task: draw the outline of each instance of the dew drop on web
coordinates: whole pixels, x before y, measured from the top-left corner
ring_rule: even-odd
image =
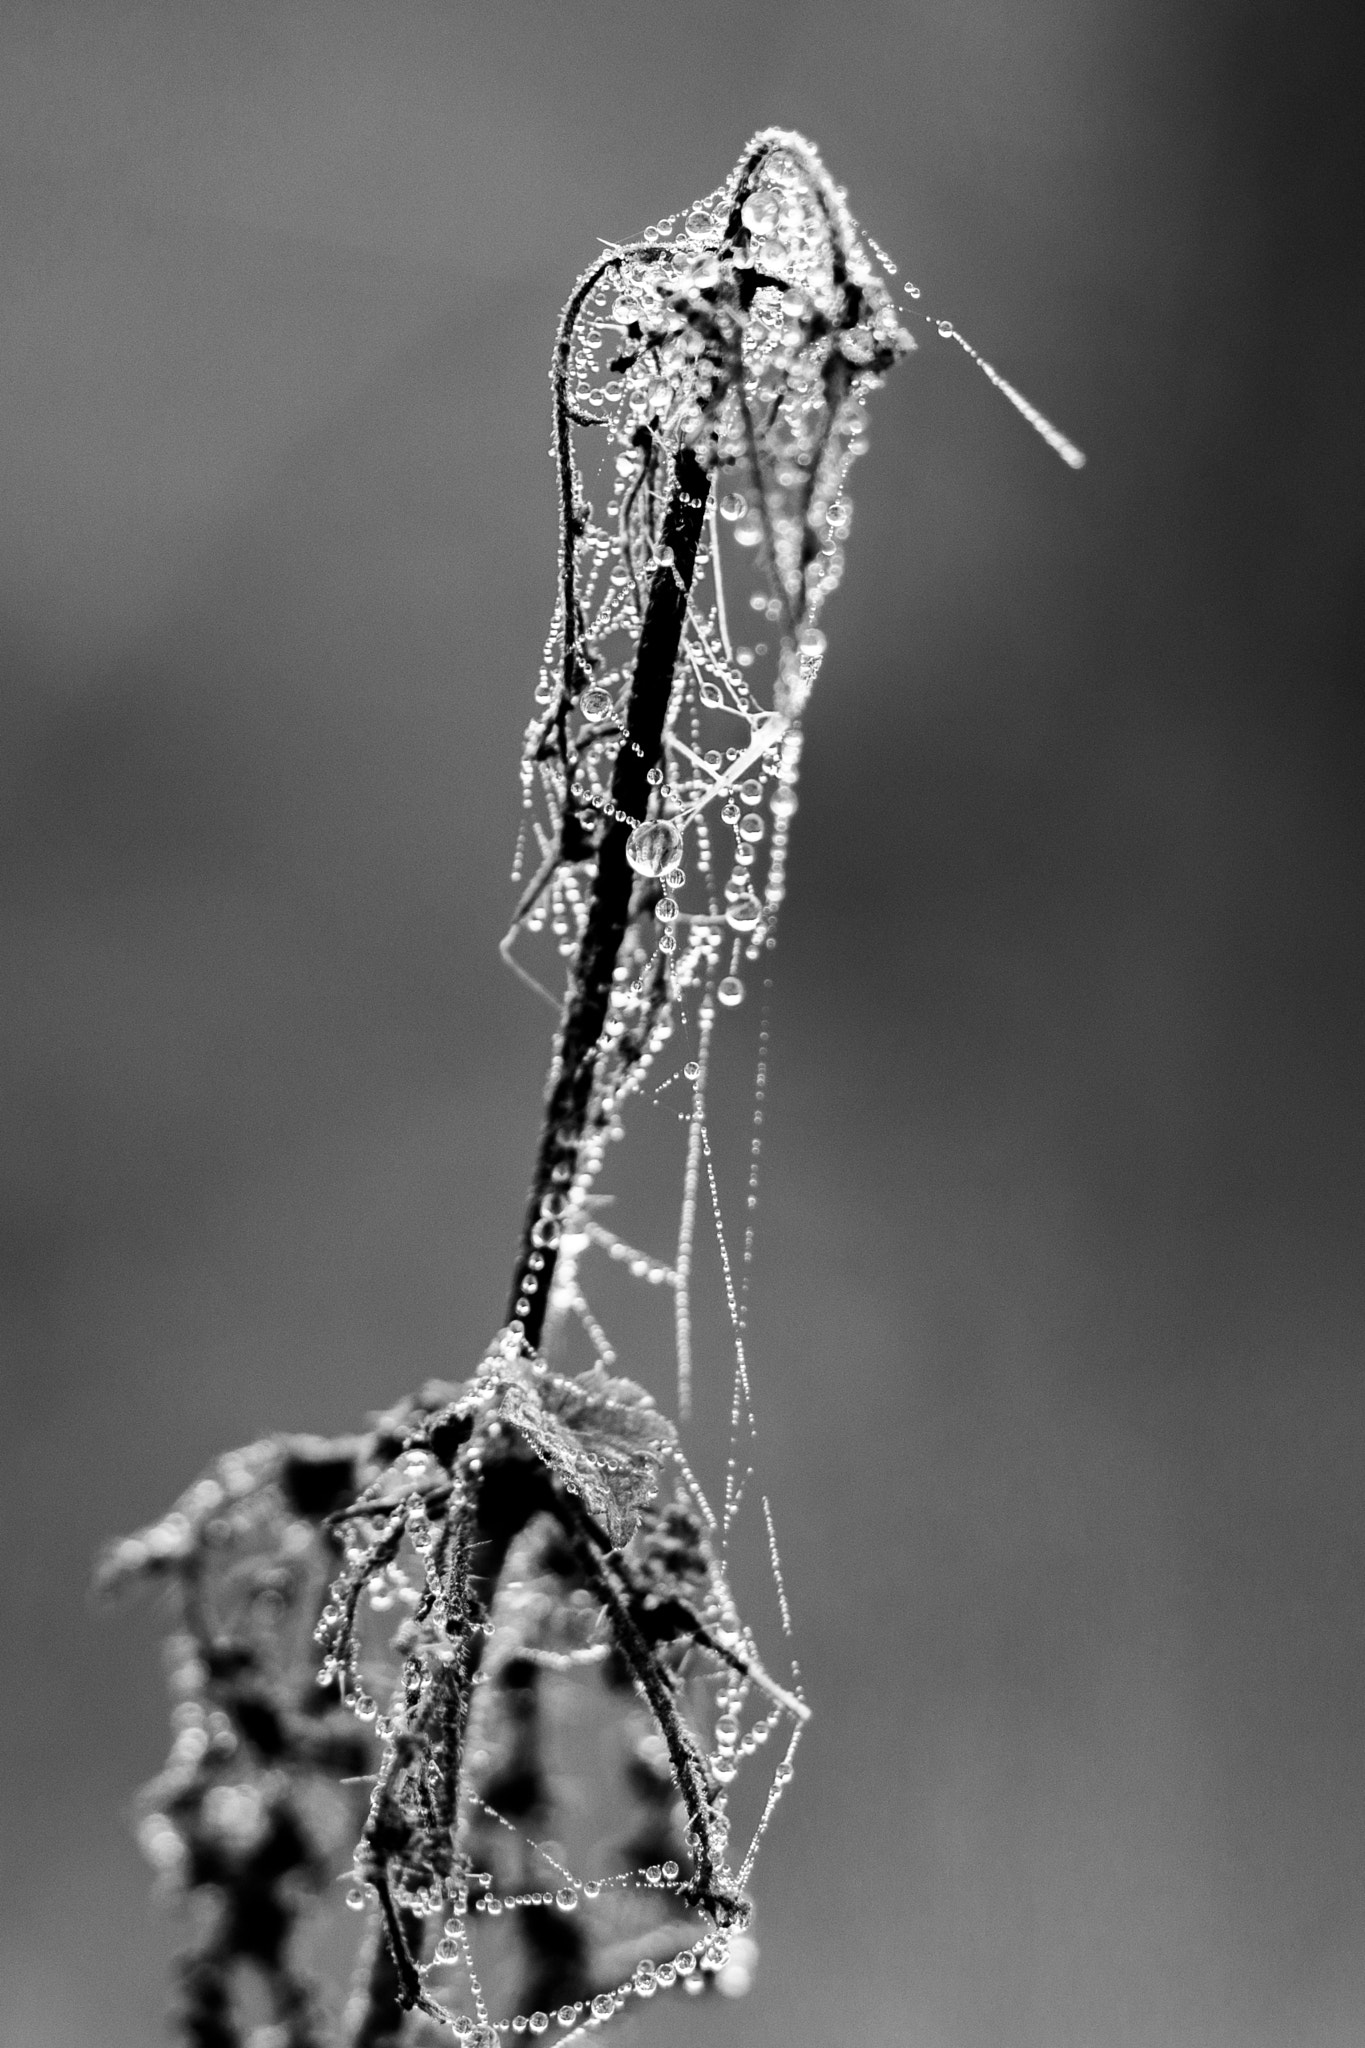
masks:
[[[632,831],[627,844],[627,858],[631,867],[638,873],[649,878],[656,878],[679,862],[683,847],[682,836],[677,827],[668,820],[647,820]]]

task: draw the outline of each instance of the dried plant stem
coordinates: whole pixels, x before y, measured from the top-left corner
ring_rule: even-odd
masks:
[[[676,662],[710,487],[708,476],[692,450],[686,446],[679,452],[661,530],[661,560],[652,575],[628,699],[625,734],[617,753],[609,794],[614,811],[603,829],[583,937],[559,1042],[519,1253],[514,1270],[509,1315],[521,1315],[527,1348],[535,1349],[540,1341],[555,1263],[555,1246],[543,1247],[544,1264],[526,1310],[515,1308],[531,1269],[532,1233],[548,1193],[572,1179],[589,1107],[596,1062],[636,877],[626,855],[630,833],[646,814],[652,789],[647,775],[660,761]]]

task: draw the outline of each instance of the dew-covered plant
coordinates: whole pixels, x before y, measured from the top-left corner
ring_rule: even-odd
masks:
[[[741,1135],[744,1229],[727,1233],[707,1090],[716,1052],[775,941],[806,703],[826,649],[819,615],[840,577],[851,518],[845,476],[865,444],[867,396],[910,343],[891,297],[891,264],[859,230],[812,147],[797,135],[764,131],[722,188],[633,243],[609,246],[573,289],[558,330],[551,373],[560,524],[557,602],[523,754],[522,891],[504,953],[559,1014],[541,1135],[505,1322],[466,1380],[431,1382],[344,1439],[281,1436],[223,1455],[160,1522],[108,1551],[103,1582],[162,1581],[177,1611],[167,1650],[175,1738],[164,1770],[145,1791],[140,1839],[165,1891],[189,1900],[194,1938],[180,1966],[182,2038],[194,2048],[370,2048],[447,2037],[481,2048],[524,2034],[574,2040],[665,1988],[743,1990],[753,1963],[749,1881],[807,1717],[768,1502],[754,1487],[752,1394],[745,1336],[768,1043],[760,1025],[752,1121]],[[680,1423],[693,1403],[694,1314],[704,1238],[728,1360],[730,1447],[715,1507],[654,1395],[625,1376],[590,1298],[595,1272],[621,1264],[670,1302]],[[678,1106],[648,1124],[650,1152],[682,1181],[678,1238],[666,1259],[638,1250],[604,1222],[606,1168],[630,1114]],[[786,1664],[778,1676],[731,1592],[732,1564],[743,1526],[762,1544]]]

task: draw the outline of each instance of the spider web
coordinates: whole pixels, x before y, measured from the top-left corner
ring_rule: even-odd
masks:
[[[289,1946],[307,1894],[325,1896],[339,1843],[361,1823],[345,1903],[368,1916],[350,2033],[368,2048],[412,2024],[484,2048],[553,2027],[569,2042],[664,1988],[744,1990],[754,1961],[747,1890],[809,1715],[761,1460],[747,1331],[769,1059],[765,974],[784,893],[805,707],[825,653],[820,611],[843,571],[849,465],[866,446],[866,397],[910,342],[898,324],[886,260],[863,239],[810,144],[775,129],[756,137],[727,185],[628,245],[612,245],[577,284],[560,325],[552,376],[562,521],[558,597],[523,753],[522,893],[503,953],[563,1019],[548,1097],[578,1058],[573,1124],[546,1132],[506,1324],[468,1382],[433,1382],[351,1439],[274,1439],[220,1459],[161,1523],[113,1549],[105,1581],[159,1573],[176,1583],[184,1628],[171,1647],[177,1742],[145,1799],[144,1847],[167,1881],[209,1898],[215,1917],[183,1968],[189,2037],[220,2042],[242,1962],[258,1970],[277,2017],[253,2048],[320,2048],[319,2000]],[[668,1306],[679,1425],[619,1367],[613,1272]],[[645,1174],[677,1191],[676,1227],[649,1247],[651,1202],[613,1204],[617,1142],[630,1127]],[[678,625],[648,756],[633,722],[657,616]],[[679,1429],[720,1400],[726,1452],[708,1491]],[[630,894],[604,953],[601,891],[613,832],[623,838]],[[779,1657],[766,1657],[731,1588],[745,1572],[766,1584]],[[596,971],[602,1020],[574,1053],[569,1026]],[[734,1069],[754,1057],[746,1111]]]

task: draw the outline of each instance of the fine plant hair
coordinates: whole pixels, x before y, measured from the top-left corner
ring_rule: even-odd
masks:
[[[179,1965],[179,2034],[193,2048],[378,2048],[454,2037],[477,2048],[526,2033],[573,2041],[661,1990],[743,1989],[753,1957],[749,1879],[809,1711],[795,1664],[776,1677],[729,1589],[729,1539],[753,1501],[735,1446],[753,1425],[744,1336],[752,1226],[731,1246],[724,1231],[706,1100],[714,1042],[775,941],[806,702],[826,648],[817,616],[843,570],[849,462],[866,446],[866,396],[911,344],[891,296],[894,267],[860,231],[810,143],[775,129],[758,134],[723,187],[630,244],[609,245],[578,281],[561,316],[551,369],[559,522],[558,596],[523,754],[523,885],[503,954],[559,1013],[542,1123],[504,1323],[467,1380],[430,1382],[346,1437],[277,1436],[222,1455],[160,1521],[105,1554],[102,1583],[160,1582],[176,1612],[166,1651],[174,1736],[166,1766],[144,1793],[139,1835],[163,1893],[189,1902],[192,1940]],[[693,1393],[692,1295],[700,1216],[711,1212],[733,1357],[732,1441],[723,1505],[714,1510],[685,1457],[677,1425],[628,1377],[587,1298],[591,1257],[621,1261],[671,1301],[681,1420]],[[679,1082],[683,1188],[676,1252],[652,1259],[602,1224],[600,1183],[628,1107]],[[742,1829],[737,1778],[774,1735],[779,1756]],[[784,1630],[790,1625],[766,1496],[761,1526]],[[519,954],[529,942],[567,977],[562,997]],[[738,642],[740,592],[766,641]],[[588,500],[581,461],[600,477],[601,512]],[[748,1146],[752,1211],[761,1113]],[[766,1084],[766,1029],[759,1038],[758,1101]],[[571,1756],[574,1725],[601,1736]]]

